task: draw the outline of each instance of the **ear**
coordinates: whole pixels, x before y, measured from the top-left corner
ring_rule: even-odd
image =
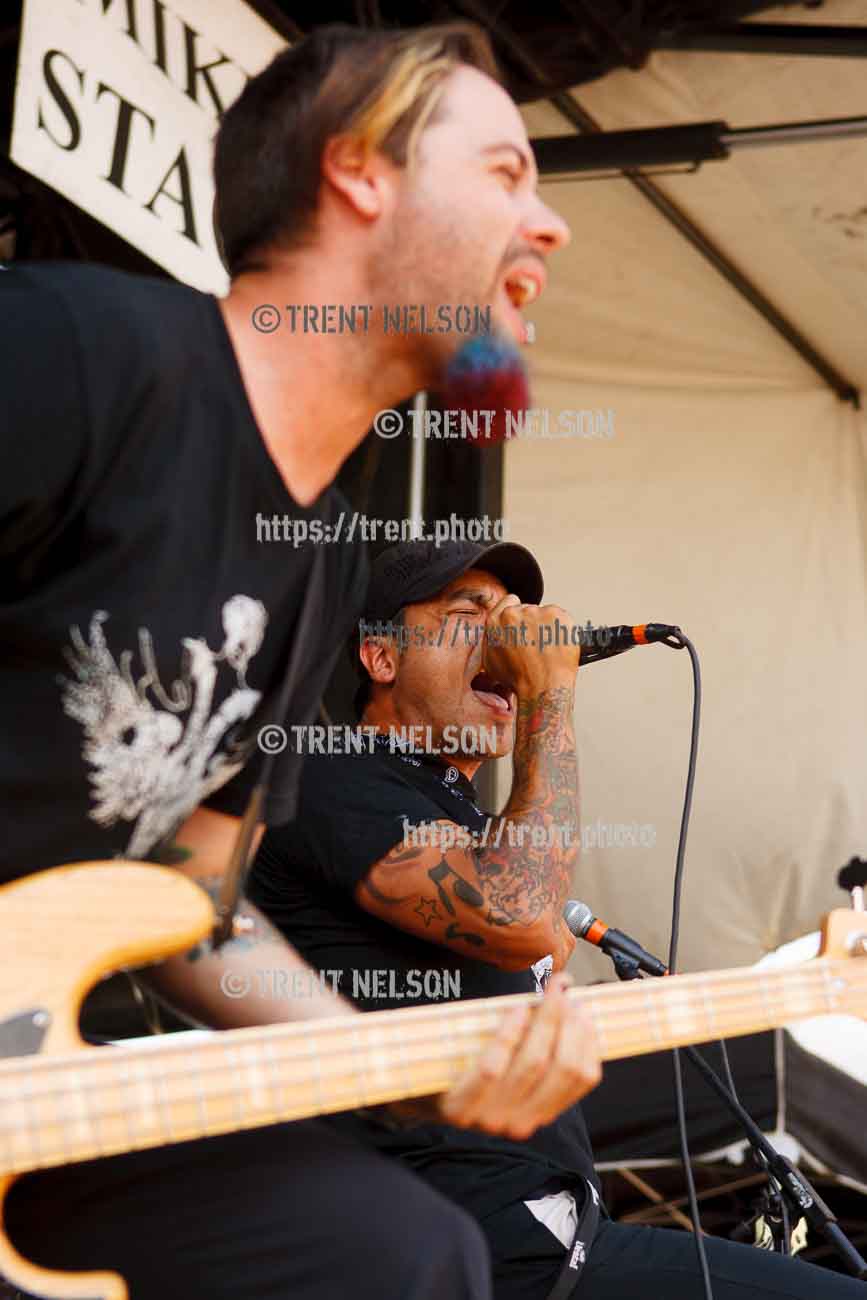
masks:
[[[339,135],[328,139],[323,152],[321,164],[323,180],[364,219],[372,220],[381,215],[386,205],[390,170],[396,170],[382,154],[370,148],[357,138],[349,135]]]
[[[397,674],[398,648],[392,640],[385,638],[366,637],[361,643],[359,649],[359,657],[372,681],[378,684],[390,684],[395,681]]]

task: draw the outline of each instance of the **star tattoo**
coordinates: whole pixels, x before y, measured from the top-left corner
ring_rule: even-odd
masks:
[[[432,920],[441,920],[436,900],[421,897],[419,904],[414,910],[423,920],[427,929]]]

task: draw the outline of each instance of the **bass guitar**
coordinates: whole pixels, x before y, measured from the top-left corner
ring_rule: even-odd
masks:
[[[115,860],[57,867],[0,887],[0,924],[5,950],[0,976],[0,1275],[31,1295],[60,1300],[126,1300],[125,1281],[114,1272],[59,1273],[36,1266],[17,1253],[3,1230],[2,1205],[14,1178],[31,1171],[447,1090],[469,1067],[493,1035],[507,1006],[536,998],[529,994],[216,1032],[191,1043],[172,1033],[147,1044],[94,1048],[83,1043],[77,1030],[81,1000],[96,981],[113,971],[152,963],[192,947],[213,929],[214,912],[203,890],[171,868]],[[867,1014],[867,914],[840,909],[825,919],[823,952],[817,959],[783,971],[746,968],[571,990],[594,1020],[604,1061],[745,1034],[825,1013]]]

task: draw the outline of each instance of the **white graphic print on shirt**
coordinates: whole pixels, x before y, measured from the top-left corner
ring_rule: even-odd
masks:
[[[106,611],[95,611],[90,623],[88,644],[76,626],[70,632],[73,648],[64,652],[78,680],[61,679],[64,711],[84,728],[83,758],[96,769],[90,776],[94,803],[89,815],[102,826],[113,826],[119,819],[136,823],[124,856],[140,859],[193,811],[198,804],[242,769],[247,755],[216,753],[228,730],[251,717],[262,693],[246,686],[246,670],[262,643],[268,617],[264,604],[244,595],[234,595],[222,606],[223,646],[215,653],[203,639],[183,638],[185,654],[182,673],[167,692],[160,681],[149,630],[139,629],[140,676],[133,677],[134,650],[123,650],[118,665],[107,646],[102,624],[110,617]],[[221,661],[234,670],[237,686],[211,715],[212,699]]]

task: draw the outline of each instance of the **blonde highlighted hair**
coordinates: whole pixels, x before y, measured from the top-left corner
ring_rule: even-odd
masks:
[[[363,107],[348,128],[349,133],[356,135],[367,147],[394,154],[395,137],[406,133],[405,146],[401,140],[400,156],[396,160],[411,166],[415,160],[418,138],[434,115],[445,86],[445,80],[465,59],[461,58],[445,36],[413,35],[402,50],[396,53],[384,84],[377,90],[371,103]],[[456,29],[450,27],[447,32],[453,37]]]

